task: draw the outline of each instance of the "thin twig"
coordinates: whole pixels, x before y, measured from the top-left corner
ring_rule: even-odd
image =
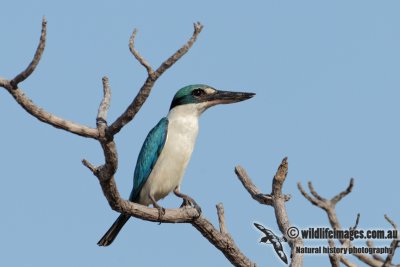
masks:
[[[360,218],[360,213],[358,213],[356,219],[356,221],[354,227],[350,227],[350,230],[355,230],[358,226]]]
[[[83,159],[82,162],[82,164],[88,168],[93,174],[96,174],[97,170],[97,168],[88,161],[85,159]]]
[[[326,199],[320,196],[315,190],[312,183],[311,182],[310,180],[308,183],[308,186],[311,194],[317,199],[320,201],[326,201]]]
[[[335,204],[341,200],[342,198],[346,196],[350,193],[351,193],[352,189],[354,185],[354,178],[352,178],[351,177],[350,182],[348,186],[345,190],[341,192],[337,195],[331,199],[331,201],[334,205]]]
[[[342,229],[340,225],[339,221],[337,217],[335,207],[338,201],[340,201],[342,198],[350,193],[354,185],[354,179],[352,178],[349,185],[346,190],[343,191],[334,197],[330,200],[320,200],[325,198],[322,198],[321,196],[319,200],[315,197],[313,198],[306,193],[302,187],[300,183],[298,183],[298,187],[303,196],[313,204],[325,210],[328,216],[329,221],[333,229],[339,230]],[[381,267],[382,263],[378,260],[374,258],[361,253],[353,253],[358,259],[370,266],[377,267]],[[339,241],[347,246],[351,246],[350,240],[340,239]],[[342,262],[345,261],[341,259]]]
[[[98,110],[97,120],[98,124],[101,120],[101,122],[106,122],[107,120],[107,115],[110,104],[111,98],[111,90],[109,85],[109,81],[107,76],[105,76],[102,78],[103,90],[103,97]]]
[[[287,213],[286,211],[285,202],[290,199],[290,195],[286,195],[282,193],[282,187],[287,175],[288,169],[288,164],[286,156],[282,161],[273,179],[272,186],[272,194],[264,194],[255,186],[245,170],[245,169],[240,166],[236,166],[235,171],[238,178],[254,200],[255,200],[261,204],[269,205],[273,207],[275,212],[275,216],[280,230],[282,234],[286,236],[290,225]],[[302,266],[303,260],[303,255],[295,252],[296,247],[303,247],[303,242],[301,238],[294,239],[288,239],[288,242],[291,248],[291,261],[290,266]]]
[[[282,161],[273,179],[272,186],[272,191],[273,205],[278,226],[282,234],[287,235],[287,230],[291,227],[285,205],[284,194],[283,196],[282,190],[283,184],[286,179],[288,170],[288,162],[286,156]],[[295,238],[296,239],[287,238],[289,245],[291,248],[291,258],[290,267],[299,267],[303,265],[303,254],[296,252],[296,248],[304,246],[303,240],[299,237]]]
[[[124,112],[107,128],[108,135],[112,136],[119,132],[123,127],[133,119],[139,110],[147,99],[157,79],[170,67],[185,54],[186,54],[195,42],[203,27],[200,23],[194,23],[194,31],[192,36],[185,45],[184,45],[172,55],[172,56],[162,63],[160,67],[153,74],[148,76],[145,82],[134,99]],[[143,65],[144,60],[140,63]]]
[[[314,205],[324,209],[324,203],[323,201],[316,198],[311,197],[304,189],[299,181],[297,184],[298,188],[301,193],[308,201]],[[310,186],[310,181],[309,183],[309,188]],[[312,187],[312,184],[311,185]]]
[[[30,63],[26,69],[13,78],[10,82],[11,86],[15,89],[17,88],[19,83],[23,81],[32,74],[35,69],[37,66],[40,60],[44,50],[45,49],[46,37],[47,22],[45,18],[46,17],[43,17],[42,22],[42,26],[40,40],[33,59]]]
[[[135,48],[134,43],[135,45],[135,38],[137,33],[137,29],[135,28],[133,31],[129,41],[129,48],[131,52],[134,56],[139,62],[142,66],[146,68],[147,72],[150,77],[153,73],[153,71],[150,65],[140,54]]]
[[[391,225],[393,228],[393,229],[397,230],[398,228],[396,223],[386,214],[385,213],[384,217]]]
[[[395,252],[398,247],[399,243],[399,240],[397,239],[393,239],[390,245],[391,251],[391,253],[388,253],[387,257],[386,258],[382,267],[387,267],[391,265]],[[385,214],[384,217],[387,221],[391,224],[395,231],[397,231],[397,224]]]
[[[218,217],[220,233],[222,234],[226,234],[228,233],[226,228],[225,221],[224,212],[224,208],[222,203],[218,203],[216,206]]]
[[[19,83],[23,81],[31,75],[37,66],[40,60],[44,50],[46,41],[46,34],[47,22],[45,18],[42,19],[42,27],[40,41],[32,61],[30,63],[27,68],[10,81],[4,79],[0,79],[0,86],[5,88],[14,98],[19,105],[30,114],[39,120],[52,126],[72,133],[80,136],[98,139],[98,133],[97,129],[66,120],[42,109],[31,101],[18,86]]]
[[[235,172],[238,178],[248,192],[252,198],[261,204],[273,206],[273,200],[271,195],[269,194],[264,194],[256,187],[252,181],[244,168],[240,166],[236,166],[235,168]],[[291,200],[290,199],[291,195],[284,195],[285,201]]]
[[[186,44],[184,45],[165,61],[161,64],[155,72],[155,78],[157,78],[162,75],[165,71],[178,61],[184,54],[186,54],[195,42],[198,36],[202,30],[204,26],[199,22],[197,22],[193,24],[194,28],[194,31],[192,36]]]

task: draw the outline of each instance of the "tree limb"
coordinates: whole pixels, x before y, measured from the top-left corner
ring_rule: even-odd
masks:
[[[157,79],[169,68],[180,59],[183,55],[187,53],[194,43],[195,42],[203,27],[200,23],[194,23],[194,31],[192,36],[185,45],[184,45],[178,50],[174,54],[161,64],[159,68],[154,72],[148,64],[139,54],[134,48],[134,39],[136,35],[136,31],[134,31],[131,37],[130,42],[131,51],[142,65],[146,68],[149,74],[145,82],[142,86],[135,98],[127,108],[107,129],[108,135],[114,135],[120,131],[122,127],[131,121],[137,113],[147,99]]]
[[[35,104],[26,96],[20,88],[15,88],[11,87],[10,83],[8,82],[5,87],[9,93],[13,96],[17,103],[26,111],[37,119],[56,128],[58,128],[80,136],[96,139],[98,138],[98,132],[96,128],[93,128],[70,121],[57,116],[51,113],[46,111]]]
[[[43,53],[45,47],[46,39],[47,22],[45,18],[46,17],[43,17],[42,22],[42,27],[40,39],[39,44],[36,51],[33,59],[30,63],[26,69],[17,75],[10,81],[10,84],[14,90],[17,88],[19,83],[23,81],[31,75],[36,68],[40,60]]]
[[[107,115],[110,104],[111,98],[111,89],[110,89],[108,77],[104,76],[102,79],[103,87],[103,98],[101,102],[98,110],[98,114],[96,119],[97,123],[102,122],[106,122],[107,120]]]
[[[228,233],[226,228],[225,221],[224,212],[224,208],[222,203],[218,203],[216,206],[217,210],[219,225],[220,233],[222,234],[226,234]]]
[[[330,253],[328,254],[330,262],[332,267],[340,267],[340,253],[339,255],[334,253]],[[335,244],[333,240],[331,239],[329,239],[328,242],[330,248],[336,247],[335,246]]]
[[[140,54],[135,48],[134,45],[135,38],[137,33],[137,29],[134,29],[130,38],[129,45],[129,47],[131,52],[138,61],[147,71],[149,76],[153,75],[154,72],[150,65]]]
[[[287,237],[287,232],[291,224],[290,224],[285,205],[285,200],[282,190],[283,184],[287,176],[288,169],[288,165],[287,158],[285,157],[279,167],[273,179],[272,186],[272,191],[273,205],[279,229]],[[296,253],[296,247],[303,247],[304,245],[303,241],[300,237],[294,238],[296,239],[287,238],[289,244],[291,248],[291,261],[290,266],[295,267],[303,265],[303,254],[299,253]]]
[[[198,218],[193,220],[191,223],[206,239],[222,252],[229,261],[235,266],[243,266],[256,267],[257,265],[249,260],[238,248],[233,240],[229,234],[224,234],[219,231],[207,220],[202,216]]]
[[[392,251],[387,256],[382,267],[387,267],[391,265],[395,252],[399,245],[399,239],[393,239],[390,245]],[[391,225],[393,228],[393,229],[397,231],[398,230],[397,225],[396,223],[385,214],[384,217]]]
[[[273,206],[273,200],[271,194],[263,194],[254,184],[248,175],[245,169],[239,165],[235,167],[235,172],[238,178],[242,184],[249,193],[252,198],[261,204]],[[286,201],[290,200],[291,196],[289,195],[284,195],[285,201]]]
[[[311,182],[308,183],[310,190],[314,191],[314,198],[309,195],[303,188],[299,182],[298,184],[298,188],[302,195],[314,205],[315,205],[326,211],[330,224],[332,228],[338,230],[342,229],[339,221],[336,214],[336,205],[342,198],[346,196],[351,192],[354,185],[354,180],[352,177],[347,188],[343,191],[329,200],[319,197],[317,198],[315,194],[316,192],[313,187]],[[370,257],[364,254],[358,253],[353,253],[353,255],[366,264],[373,267],[382,267],[382,262],[374,257]],[[343,244],[350,246],[352,246],[350,240],[340,239],[339,241]],[[357,227],[359,219],[359,216],[357,216],[356,224],[355,227]],[[395,266],[390,264],[386,266]],[[341,259],[342,263],[344,261]]]
[[[17,75],[11,80],[7,80],[3,78],[0,78],[0,86],[6,89],[14,98],[19,105],[30,114],[39,120],[43,122],[72,133],[82,136],[96,139],[98,135],[97,129],[93,128],[70,121],[64,119],[44,110],[33,103],[18,86],[18,84],[30,76],[36,68],[41,58],[44,51],[46,40],[47,21],[43,17],[41,35],[38,47],[32,60],[26,69]]]
[[[288,164],[286,156],[282,161],[273,179],[272,186],[272,194],[262,194],[260,190],[255,186],[246,172],[241,166],[236,166],[235,171],[238,178],[242,183],[245,188],[253,198],[261,204],[269,205],[273,207],[275,212],[275,215],[279,229],[284,236],[287,237],[287,232],[291,225],[290,224],[286,210],[285,202],[289,200],[290,196],[282,194],[282,190],[283,184],[286,178],[288,169]],[[290,266],[302,266],[303,262],[303,254],[296,253],[296,247],[304,247],[303,240],[299,237],[295,239],[287,238],[289,245],[291,249],[291,259]]]

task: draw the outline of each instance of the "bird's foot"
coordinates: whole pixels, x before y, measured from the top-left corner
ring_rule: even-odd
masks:
[[[200,216],[202,212],[201,208],[194,199],[187,195],[180,193],[179,190],[175,189],[174,192],[175,195],[183,199],[183,201],[180,207],[184,207],[188,206],[193,207],[196,209]]]
[[[195,208],[199,214],[199,216],[200,216],[202,212],[201,207],[196,203],[197,202],[193,200],[195,199],[184,199],[182,204],[184,204],[185,200],[187,204],[186,205],[186,206],[190,206]]]
[[[161,223],[162,218],[165,214],[165,208],[162,207],[158,205],[158,207],[156,207],[158,210],[158,216],[159,226]]]
[[[187,199],[183,199],[182,203],[180,207],[181,208],[183,208],[187,206],[190,206],[190,204],[188,200]]]
[[[153,207],[158,209],[158,216],[159,226],[161,223],[162,218],[165,214],[165,208],[161,207],[163,206],[158,205],[156,201],[153,196],[149,194],[149,197],[152,202]]]

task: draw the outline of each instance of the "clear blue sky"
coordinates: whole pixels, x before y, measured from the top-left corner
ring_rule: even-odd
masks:
[[[127,198],[131,188],[134,166],[138,152],[147,133],[158,120],[167,113],[173,94],[182,86],[194,83],[205,83],[224,90],[251,91],[257,94],[251,101],[210,109],[203,115],[197,146],[185,175],[182,191],[194,197],[202,207],[206,217],[217,224],[215,204],[224,202],[228,230],[244,253],[261,266],[282,266],[271,247],[258,245],[260,235],[251,224],[256,220],[278,233],[272,207],[259,205],[251,199],[234,174],[234,166],[240,164],[245,167],[255,183],[266,193],[270,192],[271,180],[283,156],[289,157],[289,173],[283,192],[292,194],[292,200],[286,204],[291,222],[298,227],[329,226],[325,213],[307,202],[297,190],[296,183],[311,181],[323,196],[330,197],[347,187],[350,177],[355,177],[355,189],[336,207],[343,227],[353,226],[357,212],[361,213],[360,228],[391,228],[382,216],[386,213],[400,225],[398,209],[400,132],[399,122],[400,50],[400,3],[396,1],[306,1],[192,1],[5,1],[1,4],[0,29],[1,38],[0,61],[0,76],[10,78],[29,64],[38,42],[42,15],[48,19],[48,42],[43,58],[36,72],[20,86],[34,102],[59,116],[93,126],[102,91],[101,76],[109,75],[113,95],[109,117],[112,121],[127,107],[147,74],[128,51],[128,39],[134,27],[138,27],[137,48],[155,68],[191,36],[193,22],[200,21],[205,27],[193,49],[158,81],[153,92],[136,119],[116,137],[120,161],[116,179],[122,195]],[[100,146],[94,141],[75,136],[40,123],[22,110],[4,90],[0,90],[0,99],[2,184],[0,188],[0,236],[0,266],[173,266],[230,266],[229,262],[190,225],[160,225],[133,219],[127,224],[114,244],[106,249],[95,244],[118,215],[109,208],[95,177],[80,162],[83,157],[96,164],[103,163]],[[328,265],[327,255],[313,256],[305,255],[305,266]],[[176,207],[181,203],[176,197],[170,196],[160,203],[166,207]],[[325,245],[324,241],[306,241],[307,245]]]

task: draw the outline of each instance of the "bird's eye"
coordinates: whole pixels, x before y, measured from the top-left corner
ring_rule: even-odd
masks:
[[[195,96],[201,96],[205,94],[205,91],[202,89],[197,89],[193,90],[192,94]]]

